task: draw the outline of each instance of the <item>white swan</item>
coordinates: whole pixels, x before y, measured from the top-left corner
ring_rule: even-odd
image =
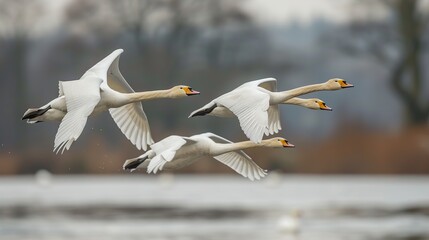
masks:
[[[323,100],[316,98],[311,98],[307,99],[295,97],[290,99],[282,103],[286,104],[295,105],[308,108],[309,109],[315,110],[319,110],[332,111],[332,110],[333,109],[326,105],[326,104]],[[235,117],[234,113],[229,110],[229,109],[222,106],[217,106],[210,112],[207,115],[215,116],[220,117]],[[202,110],[201,109],[199,109],[193,112],[190,117],[205,115],[203,112],[197,112]],[[201,108],[206,112],[210,110],[205,110]],[[192,114],[196,113],[197,114],[193,115]]]
[[[316,91],[332,90],[336,90],[353,87],[353,85],[346,82],[345,80],[336,78],[331,79],[324,83],[309,85],[282,92],[276,92],[276,79],[272,78],[266,78],[245,83],[233,90],[220,96],[201,108],[191,113],[189,117],[208,115],[221,116],[221,117],[230,115],[230,112],[237,116],[241,127],[248,138],[252,141],[258,143],[262,140],[264,133],[267,135],[277,133],[281,128],[278,108],[278,104],[291,104],[291,99],[300,95]]]
[[[140,101],[160,98],[175,98],[199,94],[200,93],[187,86],[176,86],[167,90],[163,90],[143,92],[134,92],[122,75],[119,70],[119,58],[123,50],[119,49],[113,52],[88,70],[79,80],[59,82],[59,97],[38,109],[28,109],[22,118],[31,123],[43,121],[62,120],[55,138],[54,151],[58,152],[62,150],[69,149],[72,143],[79,137],[83,130],[89,115],[108,110],[116,123],[126,137],[139,149],[147,150],[147,145],[153,143],[147,118],[144,112]]]
[[[294,145],[289,143],[285,138],[274,138],[267,140],[263,140],[259,145],[249,141],[233,143],[226,139],[212,133],[202,133],[204,134],[194,135],[190,137],[185,137],[173,135],[166,138],[150,146],[151,150],[136,158],[126,160],[123,166],[124,169],[133,170],[140,168],[147,168],[148,173],[156,173],[161,170],[166,169],[177,169],[192,164],[203,156],[212,156],[217,160],[228,166],[243,176],[248,178],[253,181],[254,179],[258,180],[266,175],[266,171],[262,169],[246,154],[240,150],[256,147],[294,147]]]

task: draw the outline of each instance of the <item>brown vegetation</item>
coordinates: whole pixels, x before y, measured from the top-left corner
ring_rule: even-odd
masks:
[[[246,151],[262,167],[269,170],[276,170],[291,173],[342,174],[429,174],[429,127],[425,126],[410,128],[400,132],[387,134],[378,132],[370,132],[357,126],[348,126],[342,131],[322,141],[315,142],[306,140],[296,142],[297,149],[276,149],[268,151],[257,149],[253,149]],[[52,153],[42,153],[36,149],[30,150],[22,154],[15,152],[1,152],[0,157],[0,174],[4,175],[22,173],[31,174],[43,167],[56,174],[85,173],[108,174],[117,174],[124,173],[121,168],[123,160],[142,154],[124,139],[116,146],[110,146],[101,135],[94,135],[80,151],[75,149],[73,154],[67,152],[63,155],[56,155]],[[182,173],[234,173],[231,169],[212,159],[206,158],[190,166],[175,172]]]

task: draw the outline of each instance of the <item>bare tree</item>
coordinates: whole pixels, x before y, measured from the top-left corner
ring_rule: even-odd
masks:
[[[337,47],[347,54],[360,54],[371,55],[382,64],[386,64],[390,69],[389,81],[393,90],[403,104],[405,110],[406,122],[409,124],[417,124],[426,123],[429,119],[429,100],[423,90],[428,81],[424,75],[423,60],[422,54],[428,47],[428,42],[424,40],[428,35],[428,11],[424,12],[419,9],[421,1],[417,0],[386,0],[382,1],[366,1],[355,3],[362,7],[364,3],[368,11],[376,8],[379,12],[383,10],[387,13],[384,18],[366,19],[359,19],[352,22],[343,32],[334,36],[341,35],[342,39],[336,39],[335,43]],[[344,38],[344,36],[349,36],[349,38]]]
[[[2,53],[7,55],[8,62],[5,70],[10,78],[6,80],[9,86],[13,88],[15,99],[15,119],[17,122],[28,105],[27,98],[28,91],[27,86],[27,61],[30,41],[30,37],[34,32],[35,26],[43,11],[42,5],[40,1],[30,1],[22,0],[12,1],[2,0],[0,3],[0,22],[2,22],[0,29],[0,36],[4,45],[8,45],[4,49],[9,50]],[[18,124],[15,128],[16,133],[14,137],[18,143],[22,144],[25,137],[25,132]]]

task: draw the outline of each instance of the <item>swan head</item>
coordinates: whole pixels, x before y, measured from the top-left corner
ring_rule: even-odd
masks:
[[[277,137],[273,138],[265,140],[262,141],[263,144],[268,147],[278,147],[276,148],[285,147],[291,147],[291,148],[295,147],[294,145],[290,143],[287,139],[280,137]]]
[[[328,88],[328,89],[333,90],[337,90],[345,88],[350,88],[355,86],[349,83],[343,79],[339,78],[334,78],[327,81],[326,84]]]
[[[174,86],[174,87],[170,89],[170,94],[174,97],[180,97],[191,96],[200,94],[200,92],[193,90],[190,86],[182,85],[177,85],[179,86]]]
[[[307,107],[311,109],[318,110],[333,111],[331,110],[333,109],[326,105],[326,104],[323,100],[316,98],[309,98],[311,99],[306,99],[306,103],[305,101],[306,107]]]

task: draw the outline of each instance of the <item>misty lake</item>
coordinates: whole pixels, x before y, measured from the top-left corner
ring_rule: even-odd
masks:
[[[170,239],[203,240],[220,239],[224,240],[289,239],[313,240],[360,239],[384,239],[394,240],[429,239],[429,177],[401,176],[342,176],[284,175],[272,173],[264,180],[257,182],[252,182],[237,175],[178,175],[164,174],[157,176],[149,176],[143,173],[130,175],[106,176],[88,176],[84,175],[64,176],[51,176],[43,174],[40,176],[0,177],[0,239],[37,239],[68,239],[144,239],[161,240]],[[287,231],[282,224],[292,217],[293,212],[300,212],[299,232],[294,234]]]

